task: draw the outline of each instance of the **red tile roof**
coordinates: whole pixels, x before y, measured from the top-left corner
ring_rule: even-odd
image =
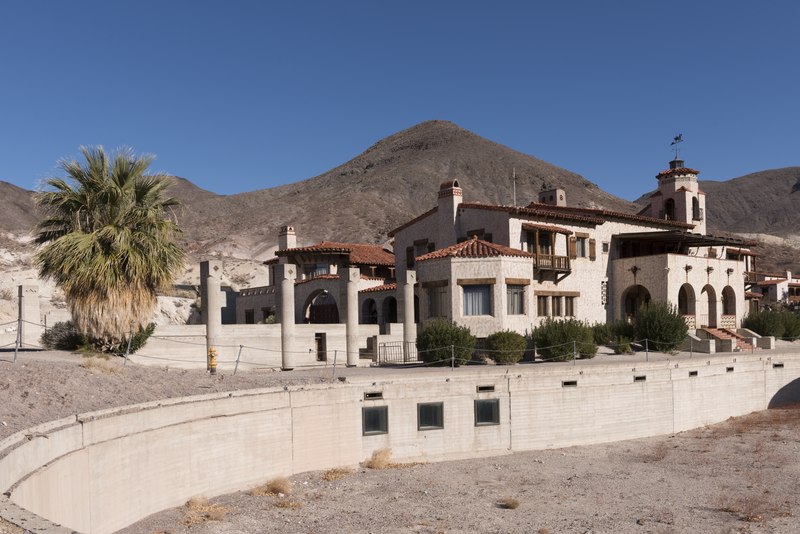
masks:
[[[472,239],[441,249],[428,253],[416,258],[418,262],[449,257],[470,258],[480,258],[504,256],[519,257],[533,257],[533,255],[527,252],[502,245],[488,242],[473,237]]]
[[[344,243],[323,241],[315,245],[304,247],[300,247],[276,251],[276,255],[280,257],[285,257],[294,254],[312,253],[321,254],[334,254],[347,255],[351,265],[373,265],[394,266],[394,255],[384,249],[379,245],[375,245],[355,243]]]
[[[697,175],[701,172],[694,169],[683,167],[678,168],[665,170],[660,172],[656,176],[658,179],[669,176],[676,175],[683,175],[692,174]]]
[[[359,291],[359,293],[368,293],[388,291],[394,291],[398,288],[396,283],[391,283],[369,288],[364,289]]]
[[[788,279],[780,279],[776,280],[763,280],[758,282],[754,285],[763,286],[776,285],[782,283],[788,282]]]
[[[749,292],[749,291],[745,293],[745,297],[747,298],[754,299],[759,299],[763,297],[764,296],[760,293],[754,292]]]
[[[295,281],[295,285],[298,285],[311,282],[317,280],[338,280],[340,275],[328,274],[319,275],[312,277]]]
[[[262,263],[265,265],[270,265],[277,264],[279,260],[279,258],[277,257],[275,257],[268,260],[266,260]]]
[[[573,232],[570,230],[561,227],[548,225],[529,223],[522,223],[522,230],[541,230],[549,232],[560,233],[567,235],[571,235]]]

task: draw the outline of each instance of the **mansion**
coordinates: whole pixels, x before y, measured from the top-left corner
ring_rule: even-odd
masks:
[[[241,291],[236,300],[237,323],[273,322],[300,324],[348,323],[348,339],[355,339],[358,325],[379,325],[380,336],[402,333],[403,341],[413,342],[417,326],[440,317],[468,327],[480,339],[500,330],[529,331],[547,318],[573,318],[591,323],[633,318],[640,304],[653,300],[673,302],[692,330],[713,329],[736,329],[761,294],[755,293],[755,256],[743,240],[706,234],[705,195],[698,185],[698,172],[677,159],[657,175],[658,189],[638,214],[571,206],[563,189],[543,190],[535,201],[523,207],[466,202],[458,179],[442,183],[432,208],[390,232],[393,251],[377,245],[325,242],[299,248],[293,226],[282,227],[276,257],[266,262],[270,268],[270,285]],[[291,293],[292,306],[282,313],[281,290]]]

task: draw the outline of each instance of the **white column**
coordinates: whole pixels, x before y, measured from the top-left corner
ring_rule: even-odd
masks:
[[[207,300],[205,322],[206,326],[207,358],[207,369],[210,369],[210,362],[208,358],[211,348],[218,352],[218,345],[222,327],[221,312],[223,297],[220,285],[220,280],[215,272],[211,270],[205,278],[206,302]]]
[[[280,320],[281,332],[282,370],[292,370],[295,365],[294,340],[295,334],[295,290],[296,266],[292,264],[279,264],[275,266],[275,276],[280,282],[280,294],[278,315]]]
[[[405,272],[403,283],[402,300],[403,298],[403,346],[404,356],[406,360],[412,356],[410,348],[416,340],[416,326],[414,314],[414,288],[416,281],[416,271],[409,270]]]
[[[352,367],[357,365],[359,360],[359,326],[358,289],[360,278],[360,269],[351,267],[340,273],[340,276],[346,274],[346,336],[347,366]]]

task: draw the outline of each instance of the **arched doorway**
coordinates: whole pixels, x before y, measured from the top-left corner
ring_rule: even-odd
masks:
[[[667,199],[664,204],[664,218],[668,220],[675,220],[675,201],[672,199]]]
[[[736,296],[735,292],[731,286],[725,286],[722,291],[721,297],[722,305],[722,315],[720,321],[720,326],[724,328],[737,328],[736,313]]]
[[[644,304],[649,303],[651,299],[649,291],[643,286],[638,284],[629,287],[624,291],[622,296],[623,314],[623,318],[630,321],[634,319],[639,308]]]
[[[690,329],[696,329],[696,300],[695,293],[692,286],[686,282],[680,287],[678,295],[678,308],[679,312],[683,317]]]
[[[701,320],[701,327],[705,326],[713,328],[717,328],[717,299],[715,290],[711,285],[707,285],[702,288],[701,294],[705,294],[704,302],[706,307],[705,313],[701,313],[700,322]]]
[[[382,308],[382,323],[397,323],[397,300],[393,297],[388,297],[383,301]]]
[[[315,324],[332,324],[339,323],[339,316],[338,307],[335,298],[326,290],[320,290],[310,294],[306,302],[304,315],[306,323]]]
[[[377,305],[374,299],[369,298],[365,300],[362,304],[361,311],[361,324],[378,324],[378,314]]]

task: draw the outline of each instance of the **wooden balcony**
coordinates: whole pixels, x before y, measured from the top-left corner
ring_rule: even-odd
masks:
[[[534,256],[534,269],[541,271],[554,271],[562,273],[569,273],[571,270],[569,256],[562,256],[538,254]]]

